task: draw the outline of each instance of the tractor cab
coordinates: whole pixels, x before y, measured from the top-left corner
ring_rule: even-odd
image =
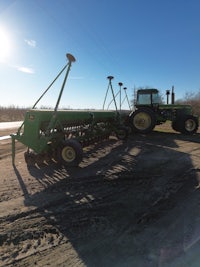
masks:
[[[143,106],[147,106],[156,107],[161,103],[161,99],[159,95],[159,91],[156,89],[140,89],[137,91],[136,108]]]

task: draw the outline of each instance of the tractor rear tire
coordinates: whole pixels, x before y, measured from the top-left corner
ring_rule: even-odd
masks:
[[[58,162],[63,165],[66,166],[78,166],[81,161],[82,161],[83,155],[83,150],[81,145],[78,141],[73,139],[68,139],[70,140],[65,140],[59,148],[58,151]]]
[[[151,109],[147,108],[141,108],[137,110],[130,116],[130,125],[132,129],[133,132],[136,132],[144,134],[150,133],[154,128],[156,124],[156,116],[154,112]]]
[[[183,116],[180,121],[180,132],[183,134],[191,135],[195,133],[196,133],[197,130],[199,125],[198,120],[198,118],[192,115],[185,115],[187,116]]]

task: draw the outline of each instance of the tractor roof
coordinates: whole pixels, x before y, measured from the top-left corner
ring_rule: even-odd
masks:
[[[157,89],[140,89],[137,91],[140,95],[140,93],[143,94],[157,93],[160,91]]]

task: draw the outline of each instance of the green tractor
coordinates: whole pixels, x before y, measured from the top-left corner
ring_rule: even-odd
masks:
[[[183,134],[193,134],[197,132],[198,126],[198,117],[192,114],[192,107],[189,105],[178,105],[174,104],[174,93],[172,88],[172,104],[161,104],[161,98],[157,89],[141,89],[137,91],[135,107],[136,109],[129,115],[129,119],[130,125],[133,131],[133,132],[137,132],[145,134],[151,132],[156,125],[164,124],[163,123],[170,119],[173,130],[174,130]]]

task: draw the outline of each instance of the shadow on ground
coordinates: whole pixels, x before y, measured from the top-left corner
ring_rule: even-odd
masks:
[[[73,266],[119,266],[156,267],[173,266],[190,267],[199,266],[200,262],[199,250],[200,246],[200,229],[199,225],[200,217],[200,199],[197,187],[199,170],[194,167],[191,156],[187,151],[192,143],[199,144],[199,135],[185,137],[175,134],[153,132],[149,135],[135,135],[124,142],[111,140],[93,146],[86,151],[83,161],[79,168],[67,169],[55,165],[49,166],[33,167],[29,169],[30,174],[45,187],[43,191],[30,195],[29,188],[25,185],[18,169],[15,166],[15,172],[24,195],[24,202],[26,206],[36,206],[38,211],[45,219],[52,231],[61,236],[60,243],[70,242],[79,260],[75,261]],[[62,266],[66,266],[73,261],[72,256],[64,253],[58,256],[63,259]],[[189,142],[186,152],[181,151],[179,145],[180,141]],[[42,229],[37,238],[43,237],[44,226],[39,224],[37,229]],[[47,265],[58,266],[54,260],[49,258]]]

